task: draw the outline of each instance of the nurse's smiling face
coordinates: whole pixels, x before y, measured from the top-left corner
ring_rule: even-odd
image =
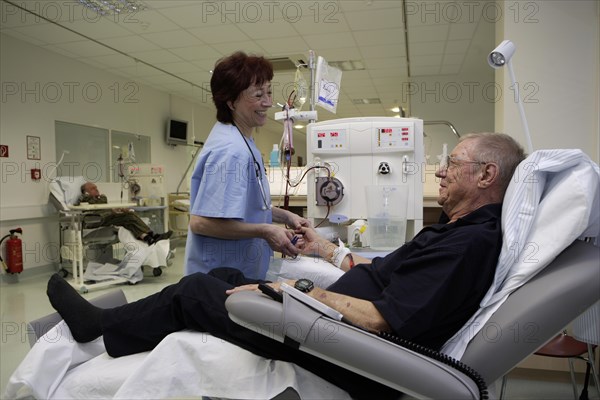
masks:
[[[272,105],[272,96],[271,83],[267,82],[262,85],[253,84],[241,93],[235,101],[230,104],[233,116],[233,120],[236,125],[245,136],[251,137],[254,129],[258,127],[264,126],[267,121],[267,111]]]

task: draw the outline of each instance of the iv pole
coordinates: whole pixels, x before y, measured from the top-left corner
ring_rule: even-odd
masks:
[[[204,143],[203,142],[199,142],[200,146],[193,145],[192,147],[198,147],[198,149],[197,150],[185,171],[177,187],[175,194],[180,194],[181,192],[179,191],[182,184],[190,169],[200,152],[200,147],[202,147]]]

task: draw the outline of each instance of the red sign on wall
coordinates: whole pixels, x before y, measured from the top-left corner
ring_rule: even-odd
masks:
[[[0,145],[0,157],[9,157],[9,149],[7,145]]]

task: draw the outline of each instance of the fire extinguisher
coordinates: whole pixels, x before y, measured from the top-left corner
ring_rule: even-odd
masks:
[[[17,233],[22,235],[22,228],[15,228],[17,229],[10,230],[8,235],[4,236],[0,241],[0,247],[5,238],[10,238],[7,242],[6,247],[7,260],[5,263],[0,254],[0,260],[5,271],[10,274],[21,273],[23,269],[22,240],[16,235]]]

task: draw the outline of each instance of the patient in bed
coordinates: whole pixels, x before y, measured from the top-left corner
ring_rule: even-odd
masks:
[[[440,223],[424,228],[415,238],[384,258],[375,258],[371,262],[343,251],[319,236],[311,228],[302,228],[296,233],[302,236],[297,245],[304,254],[316,254],[330,261],[346,272],[328,288],[314,287],[304,280],[286,282],[343,314],[348,321],[372,332],[388,332],[433,349],[438,349],[473,315],[491,283],[502,244],[501,219],[501,204],[508,184],[516,167],[525,157],[522,147],[507,135],[486,133],[465,135],[436,174],[441,179],[438,201],[444,211]],[[257,289],[259,281],[247,279],[237,270],[222,268],[207,274],[193,274],[149,297],[117,308],[104,310],[91,305],[57,274],[50,279],[47,291],[51,304],[62,315],[77,342],[87,342],[102,336],[108,354],[117,357],[150,350],[170,333],[186,329],[206,332],[267,358],[293,362],[347,391],[354,398],[393,398],[399,396],[397,392],[350,371],[257,333],[230,320],[224,304],[227,296],[237,291]],[[269,283],[276,291],[280,283]]]
[[[118,208],[109,210],[99,210],[95,212],[100,214],[102,219],[101,226],[121,226],[130,231],[135,238],[143,241],[150,245],[162,240],[168,239],[172,235],[172,231],[159,234],[154,233],[146,223],[136,214],[127,209]],[[76,205],[83,203],[96,204],[107,204],[107,197],[99,192],[97,185],[92,182],[87,182],[81,186],[81,195],[78,199]]]

